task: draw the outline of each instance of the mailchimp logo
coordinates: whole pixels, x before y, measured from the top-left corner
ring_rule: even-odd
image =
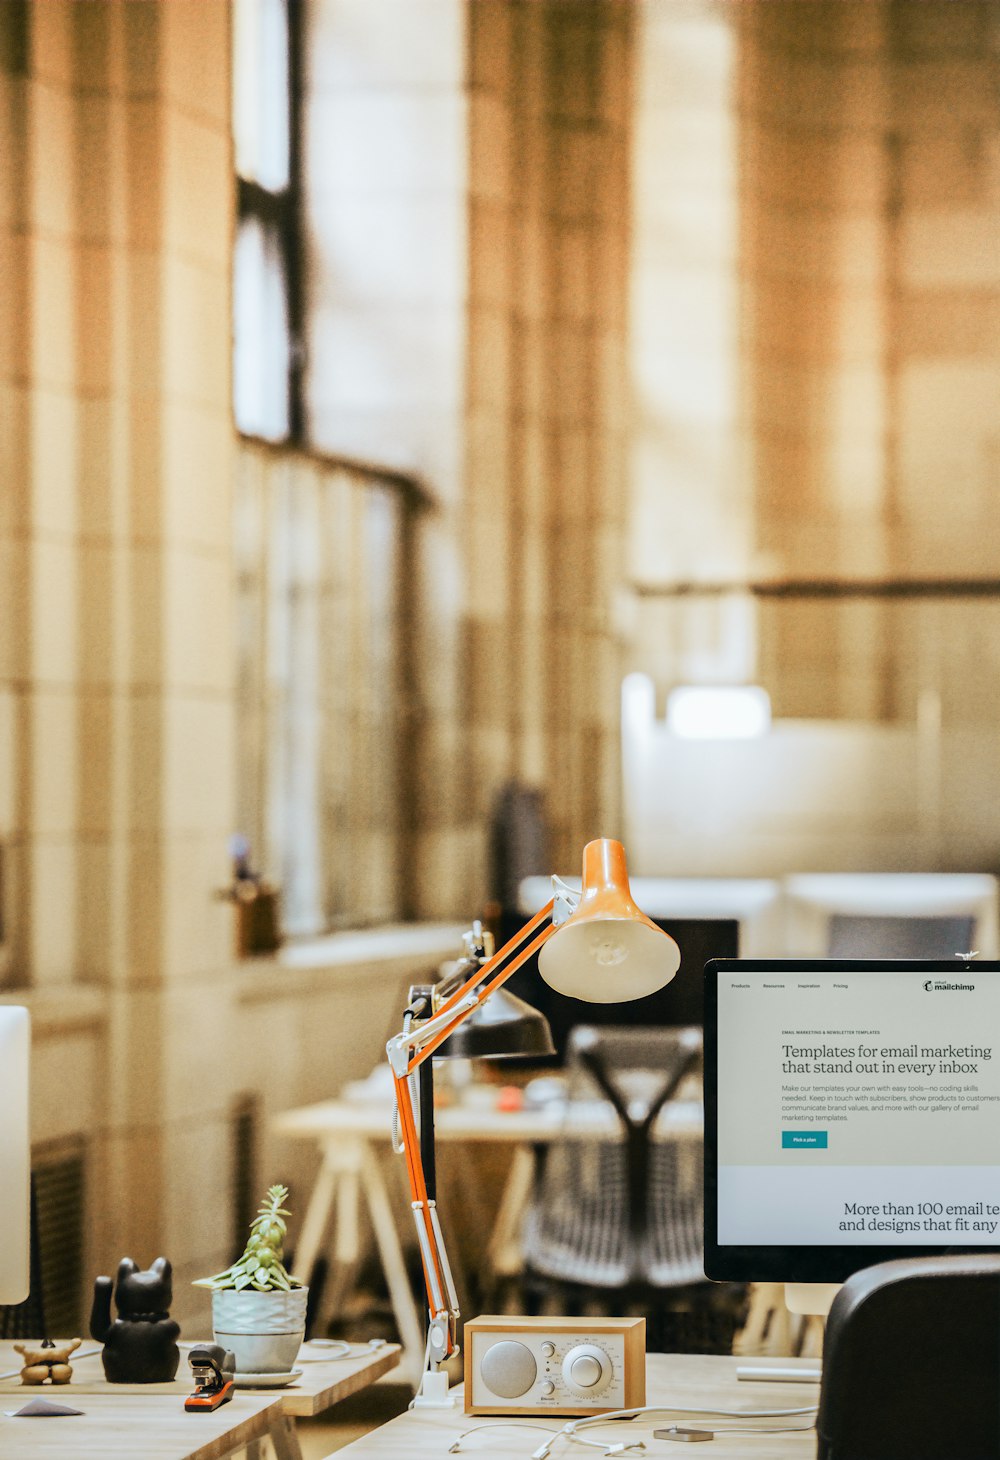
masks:
[[[974,991],[975,986],[967,984],[950,982],[942,980],[928,980],[923,985],[924,990],[928,992],[951,991]]]

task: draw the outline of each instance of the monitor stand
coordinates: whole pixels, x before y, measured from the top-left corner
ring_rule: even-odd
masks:
[[[737,1378],[745,1381],[815,1383],[821,1379],[821,1364],[805,1365],[784,1364],[780,1359],[756,1360],[738,1365]],[[805,1316],[816,1316],[825,1318],[841,1285],[836,1283],[819,1284],[801,1283],[785,1283],[784,1288],[785,1305],[790,1312]]]
[[[789,1311],[801,1315],[826,1317],[841,1284],[837,1283],[785,1283],[784,1288],[785,1303]]]

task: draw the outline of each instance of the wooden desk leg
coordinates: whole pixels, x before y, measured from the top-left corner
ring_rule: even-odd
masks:
[[[268,1437],[271,1442],[276,1460],[303,1460],[303,1455],[293,1419],[278,1410],[274,1410],[270,1419]],[[264,1442],[258,1438],[247,1445],[244,1453],[247,1460],[264,1460],[265,1454]]]
[[[521,1222],[530,1196],[534,1177],[534,1153],[530,1147],[522,1145],[515,1149],[486,1251],[487,1262],[494,1278],[518,1275],[524,1266],[520,1238]]]
[[[405,1354],[403,1365],[417,1383],[422,1372],[424,1343],[420,1315],[411,1290],[393,1210],[376,1156],[370,1147],[366,1147],[361,1172],[361,1182],[370,1214],[381,1261]]]
[[[323,1149],[321,1164],[311,1193],[300,1233],[295,1255],[295,1273],[305,1284],[310,1281],[312,1270],[320,1254],[335,1198],[338,1175],[338,1167],[331,1145],[327,1144]]]
[[[270,1438],[275,1452],[276,1460],[303,1460],[301,1448],[293,1419],[280,1411],[276,1411],[270,1427]]]
[[[782,1298],[778,1285],[767,1283],[755,1283],[751,1285],[749,1310],[746,1321],[733,1350],[740,1355],[756,1355],[764,1352],[764,1344],[769,1322]]]
[[[316,1332],[326,1333],[329,1321],[339,1313],[355,1276],[362,1253],[362,1244],[359,1218],[361,1170],[364,1162],[365,1146],[363,1142],[351,1140],[342,1145],[328,1148],[326,1160],[336,1173],[333,1262],[327,1274],[321,1301],[314,1318]]]

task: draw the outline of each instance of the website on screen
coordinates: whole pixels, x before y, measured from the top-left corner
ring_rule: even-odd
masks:
[[[724,1245],[1000,1246],[1000,974],[963,970],[954,974],[899,971],[806,972],[792,969],[779,973],[719,973],[718,982],[718,1241]]]

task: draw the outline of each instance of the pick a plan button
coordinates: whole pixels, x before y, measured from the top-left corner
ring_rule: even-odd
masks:
[[[782,1149],[826,1149],[828,1145],[828,1133],[824,1131],[782,1131]]]

